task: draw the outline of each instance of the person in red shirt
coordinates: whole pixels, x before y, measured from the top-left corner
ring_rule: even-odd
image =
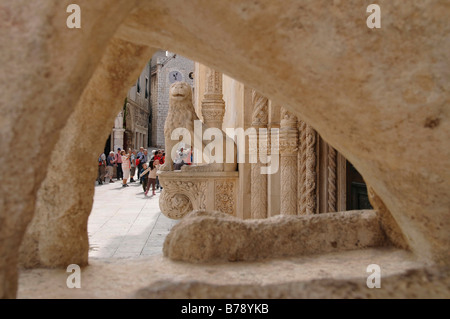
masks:
[[[154,160],[156,161],[157,159],[159,163],[159,167],[160,166],[165,163],[164,162],[163,150],[158,150],[156,154]],[[158,176],[156,176],[156,189],[162,189],[161,185],[160,185]]]

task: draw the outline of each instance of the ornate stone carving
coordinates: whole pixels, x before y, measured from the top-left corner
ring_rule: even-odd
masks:
[[[166,214],[169,218],[174,219],[180,219],[193,210],[193,206],[191,201],[187,195],[181,194],[170,194],[167,192],[163,192],[160,197],[159,204],[160,202],[160,207],[162,211],[167,212]]]
[[[303,215],[308,214],[314,214],[316,211],[316,175],[315,171],[316,165],[316,154],[315,150],[316,138],[316,134],[315,130],[304,122],[300,120],[300,138],[299,167],[300,180],[299,181],[300,190],[299,199],[299,214]]]
[[[206,158],[209,157],[204,148],[206,144],[202,139],[203,134],[208,127],[208,125],[201,123],[201,131],[197,133],[194,129],[194,122],[199,119],[195,111],[192,101],[192,90],[189,84],[182,82],[176,82],[171,85],[169,93],[170,98],[168,115],[166,119],[164,129],[166,156],[165,164],[161,168],[162,171],[169,171],[173,170],[173,157],[172,151],[178,142],[171,139],[171,135],[174,129],[184,128],[189,131],[191,138],[190,145],[196,147],[196,143],[193,139],[198,138],[201,142],[200,146]],[[237,171],[237,152],[235,147],[234,154],[234,161],[230,163],[225,160],[227,144],[231,140],[224,132],[223,137],[223,159],[213,163],[208,163],[204,165],[195,165],[183,166],[182,170],[203,171]],[[196,133],[201,136],[194,137]],[[235,146],[234,140],[232,143]]]
[[[206,89],[205,93],[208,94],[222,94],[222,73],[210,68],[208,68],[207,73],[207,78]]]
[[[328,178],[327,182],[328,186],[328,207],[327,212],[336,212],[337,202],[337,177],[336,179],[337,173],[337,153],[335,149],[328,144]]]
[[[230,181],[215,181],[215,209],[226,214],[235,215],[235,199],[236,195],[234,192],[235,187],[234,186],[234,182]]]
[[[207,72],[206,90],[202,102],[202,114],[204,122],[208,127],[214,127],[222,129],[222,125],[223,119],[225,112],[225,103],[223,99],[222,90],[222,73],[216,71],[210,68],[209,68]]]
[[[206,199],[207,181],[198,181],[194,182],[186,181],[168,180],[161,177],[160,182],[163,187],[163,191],[160,197],[159,203],[162,211],[167,217],[174,219],[180,219],[189,212],[194,209],[206,209]]]
[[[284,108],[281,108],[281,115],[282,117],[280,125],[280,145],[281,167],[281,201],[280,214],[297,215],[297,172],[298,133],[297,126],[297,121],[296,117]]]
[[[263,165],[259,160],[259,155],[258,157],[257,163],[252,163],[251,168],[251,214],[252,218],[267,218],[267,175],[261,173],[261,168]],[[258,140],[258,145],[250,150],[251,154],[259,154],[259,152],[265,152],[267,155],[267,136],[263,134],[259,135],[259,128],[267,127],[268,121],[268,99],[253,89],[252,94],[253,113],[252,111],[252,124],[257,130],[256,135],[250,137],[253,141],[256,137]]]
[[[235,216],[237,208],[236,202],[236,198],[239,176],[238,172],[206,172],[202,171],[198,172],[168,171],[158,171],[159,180],[163,188],[159,203],[162,213],[166,216],[173,219],[179,219],[183,217],[192,210],[204,209],[211,210],[217,210]]]
[[[267,126],[268,122],[268,99],[255,90],[253,90],[252,93],[252,103],[253,107],[252,116],[252,126],[257,127],[262,127]]]
[[[225,113],[225,109],[214,109],[202,108],[202,112],[203,118],[205,123],[207,123],[211,124],[211,122],[216,123],[223,121],[223,118]]]

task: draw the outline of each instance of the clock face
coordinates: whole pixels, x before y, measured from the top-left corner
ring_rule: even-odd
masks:
[[[169,82],[172,83],[179,81],[182,81],[183,77],[181,73],[178,71],[173,71],[169,73]]]

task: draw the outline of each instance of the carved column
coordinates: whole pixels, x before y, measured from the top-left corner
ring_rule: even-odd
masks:
[[[316,143],[316,133],[314,129],[303,121],[299,121],[299,140],[300,146],[298,154],[299,191],[298,192],[298,215],[315,214],[316,212],[316,153],[315,149]]]
[[[261,149],[260,146],[264,147],[264,141],[260,141],[259,130],[261,128],[267,128],[268,120],[268,99],[254,90],[252,92],[252,103],[253,107],[252,116],[252,125],[256,130],[256,134],[249,137],[254,141],[258,141],[258,144],[250,142],[250,147],[253,143],[256,147],[250,150],[250,154],[257,154],[258,156],[257,163],[252,163],[251,170],[251,214],[252,218],[267,218],[267,174],[261,174],[261,168],[264,164],[259,161],[259,151],[267,151],[267,149]],[[265,147],[268,147],[266,142]]]
[[[222,129],[222,125],[225,112],[225,103],[223,99],[222,86],[222,73],[216,71],[210,68],[209,68],[207,72],[207,79],[206,88],[202,102],[202,110],[203,120],[206,125],[210,128],[214,127],[217,128]]]
[[[327,183],[328,203],[327,212],[336,212],[337,202],[337,153],[335,149],[328,144],[328,176]]]
[[[281,108],[280,139],[281,173],[281,204],[280,213],[287,215],[297,215],[297,186],[298,182],[297,177],[297,165],[298,141],[297,118],[285,109]]]

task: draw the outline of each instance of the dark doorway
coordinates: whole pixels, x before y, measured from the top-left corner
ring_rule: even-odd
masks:
[[[351,163],[347,161],[346,166],[346,189],[347,187],[346,209],[349,210],[374,209],[373,208],[370,203],[368,196],[367,187],[361,175]]]

